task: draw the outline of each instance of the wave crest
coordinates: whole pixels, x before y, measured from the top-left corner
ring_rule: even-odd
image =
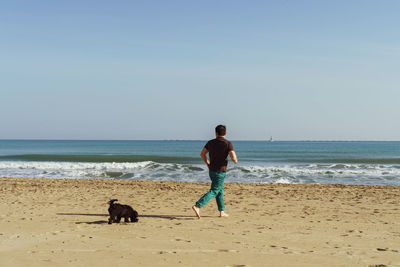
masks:
[[[65,178],[93,178],[126,179],[157,180],[167,180],[201,182],[209,182],[207,167],[203,164],[162,163],[153,161],[131,162],[102,162],[98,163],[88,162],[61,162],[39,161],[0,161],[0,176],[11,177],[24,177]],[[400,185],[400,169],[398,165],[352,164],[305,164],[303,165],[282,165],[276,166],[244,165],[232,166],[228,168],[227,182],[247,182],[270,183],[310,183],[335,184]]]

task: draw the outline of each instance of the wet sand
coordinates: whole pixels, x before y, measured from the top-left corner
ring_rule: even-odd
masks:
[[[198,220],[190,206],[209,189],[209,184],[165,181],[87,180],[57,179],[0,178],[0,266],[171,266],[400,266],[400,187],[390,186],[297,185],[279,184],[250,184],[226,183],[224,188],[226,208],[231,217],[219,218],[215,200],[200,210],[202,219]],[[131,205],[140,215],[138,223],[108,224],[107,201],[116,197],[120,203]]]

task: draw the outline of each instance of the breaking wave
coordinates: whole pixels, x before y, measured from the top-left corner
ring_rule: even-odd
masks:
[[[204,164],[196,163],[157,162],[152,160],[133,162],[82,162],[54,161],[29,161],[9,160],[0,162],[0,176],[6,177],[59,178],[88,178],[111,179],[168,180],[180,181],[201,182],[209,182],[208,171]],[[331,184],[353,184],[376,185],[400,185],[400,166],[396,164],[391,165],[385,164],[346,164],[342,163],[334,164],[321,164],[317,164],[261,165],[244,165],[232,166],[228,167],[227,182],[262,183],[298,183]]]

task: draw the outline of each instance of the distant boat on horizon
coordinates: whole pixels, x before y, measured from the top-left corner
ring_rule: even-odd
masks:
[[[271,142],[274,142],[274,140],[272,136],[271,136],[269,140],[267,141]]]

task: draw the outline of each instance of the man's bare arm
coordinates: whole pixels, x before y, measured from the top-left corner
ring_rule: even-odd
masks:
[[[201,158],[205,164],[209,167],[210,163],[207,157],[207,153],[209,152],[206,148],[202,148],[204,149],[202,150],[200,155],[201,157]]]
[[[236,164],[238,163],[237,157],[235,151],[233,151],[233,150],[229,152],[229,155],[232,161]]]

